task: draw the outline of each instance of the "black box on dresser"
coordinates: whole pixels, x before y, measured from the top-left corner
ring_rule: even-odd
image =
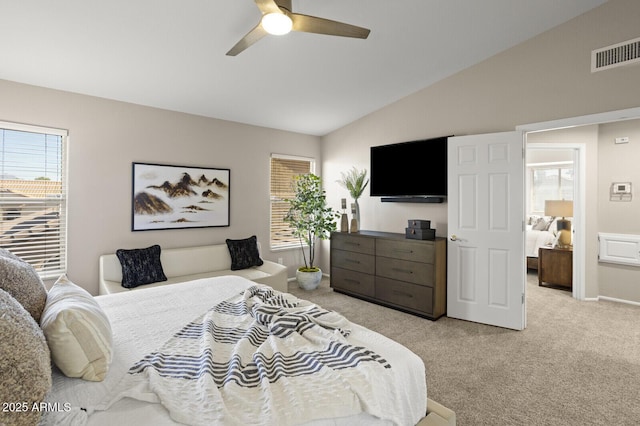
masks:
[[[430,220],[416,219],[411,219],[409,220],[408,221],[408,228],[415,229],[430,229]]]
[[[330,262],[331,270],[331,286],[335,291],[435,320],[446,313],[446,238],[437,237],[432,240],[417,240],[407,239],[405,234],[370,231],[362,231],[355,233],[333,232],[331,238]]]
[[[410,219],[408,222],[408,226],[405,230],[405,236],[407,239],[424,240],[435,240],[435,229],[430,228],[431,220],[414,219]]]

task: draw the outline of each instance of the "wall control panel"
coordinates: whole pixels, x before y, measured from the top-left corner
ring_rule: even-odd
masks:
[[[610,201],[631,201],[632,193],[631,182],[614,182],[611,184],[610,195]]]

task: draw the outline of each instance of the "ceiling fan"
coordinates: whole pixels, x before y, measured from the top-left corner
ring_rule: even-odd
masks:
[[[254,0],[263,15],[260,22],[225,54],[229,56],[236,56],[268,34],[279,35],[286,34],[291,31],[305,32],[338,36],[366,39],[370,33],[369,29],[318,17],[305,15],[292,12],[291,0]]]

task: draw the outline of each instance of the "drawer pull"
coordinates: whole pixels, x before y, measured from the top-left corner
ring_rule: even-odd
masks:
[[[347,245],[360,246],[360,243],[348,241],[347,241],[343,244]]]
[[[395,253],[405,253],[412,254],[413,252],[413,250],[409,249],[393,249],[395,250],[391,250]]]
[[[413,274],[413,272],[412,270],[397,268],[393,267],[395,268],[392,268],[393,271],[403,273],[409,274]]]
[[[413,295],[409,293],[404,292],[396,290],[393,290],[393,293],[403,297],[412,298],[413,298]]]
[[[345,261],[351,263],[358,264],[362,263],[358,260],[346,258]]]
[[[358,285],[360,284],[360,281],[353,279],[351,279],[347,278],[343,280],[346,282],[347,282]]]

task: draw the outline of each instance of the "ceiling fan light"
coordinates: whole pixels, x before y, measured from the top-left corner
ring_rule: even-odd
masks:
[[[291,19],[286,15],[282,13],[269,13],[263,16],[261,23],[265,31],[270,34],[275,35],[282,35],[286,34],[290,32],[293,24]]]

